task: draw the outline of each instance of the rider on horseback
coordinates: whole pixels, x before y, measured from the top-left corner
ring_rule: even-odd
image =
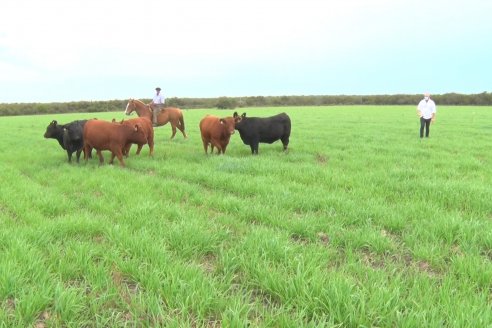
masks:
[[[152,122],[154,127],[156,127],[158,122],[157,121],[157,117],[159,113],[164,107],[165,100],[164,96],[160,94],[161,89],[160,87],[156,87],[156,94],[153,98],[149,105],[152,111],[153,115]]]

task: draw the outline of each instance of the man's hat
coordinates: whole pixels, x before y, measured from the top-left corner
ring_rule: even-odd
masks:
[[[160,87],[156,87],[155,90],[160,91],[162,89]]]

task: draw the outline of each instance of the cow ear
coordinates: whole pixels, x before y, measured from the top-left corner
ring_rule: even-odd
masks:
[[[238,115],[238,113],[236,112],[234,112],[233,116],[235,119]]]
[[[134,127],[134,131],[137,132],[139,129],[137,123]]]
[[[116,122],[116,119],[114,117],[111,122],[114,123]]]
[[[221,124],[224,124],[225,123],[224,119],[221,118],[220,121]]]
[[[53,120],[52,123],[55,127],[57,125],[57,121],[55,120]]]
[[[246,113],[245,112],[241,115],[244,119],[246,117]]]

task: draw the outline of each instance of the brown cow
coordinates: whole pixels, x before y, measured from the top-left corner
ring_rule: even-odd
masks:
[[[88,155],[93,148],[96,149],[101,165],[104,161],[101,151],[104,150],[108,150],[112,153],[111,158],[109,163],[112,164],[116,155],[122,167],[126,166],[123,161],[123,148],[129,143],[144,144],[148,142],[143,128],[139,123],[133,125],[121,124],[114,124],[110,122],[99,120],[90,120],[85,124],[83,133],[84,143],[84,159],[88,161]]]
[[[226,154],[225,152],[231,136],[235,131],[235,122],[233,117],[220,118],[216,116],[211,115],[207,115],[201,120],[199,125],[204,149],[207,155],[208,149],[208,145],[211,144],[211,153],[213,153],[214,147],[217,147],[218,153]]]
[[[140,118],[135,118],[126,120],[122,120],[119,124],[126,124],[131,125],[140,124],[142,127],[147,139],[147,143],[149,146],[150,151],[149,155],[153,157],[154,149],[154,131],[151,120],[147,118],[143,117],[138,117]],[[122,154],[126,157],[128,157],[129,153],[132,143],[128,143],[125,147]],[[136,153],[136,155],[139,155],[144,144],[137,144],[138,146]],[[116,123],[116,120],[113,118],[112,122]]]

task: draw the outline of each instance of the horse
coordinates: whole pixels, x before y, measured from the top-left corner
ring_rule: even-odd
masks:
[[[185,127],[183,115],[181,109],[174,107],[166,107],[160,111],[157,117],[157,126],[163,126],[169,122],[171,123],[172,129],[172,133],[171,140],[175,137],[177,127],[180,130],[185,138],[187,138],[185,131]],[[130,115],[134,110],[139,117],[146,117],[152,121],[152,112],[150,106],[141,101],[137,99],[130,99],[127,104],[125,111],[125,115]]]

